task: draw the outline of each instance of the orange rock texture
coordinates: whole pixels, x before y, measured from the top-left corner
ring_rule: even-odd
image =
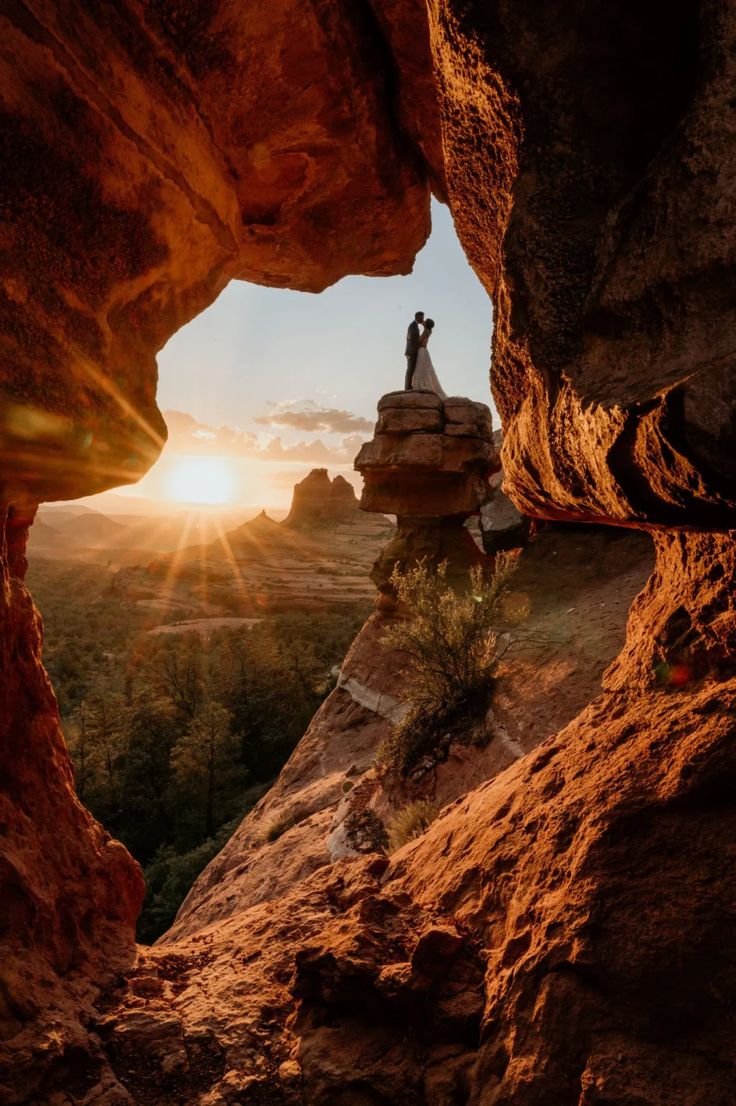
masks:
[[[81,1044],[86,1046],[88,1035],[82,1023],[92,1017],[91,997],[130,967],[135,959],[134,926],[145,892],[140,870],[120,843],[111,839],[75,798],[71,764],[60,727],[56,700],[41,663],[41,621],[23,581],[27,532],[32,517],[6,508],[0,520],[0,736],[2,853],[0,857],[0,932],[2,944],[0,1023],[0,1097],[9,1102],[31,1101],[47,1071],[68,1071],[69,1055]]]
[[[166,431],[155,404],[156,352],[178,328],[209,304],[233,277],[316,292],[348,273],[388,274],[408,271],[429,230],[429,192],[425,167],[393,107],[394,72],[384,35],[368,5],[347,2],[244,4],[240,0],[160,6],[131,0],[110,10],[103,5],[11,3],[2,8],[0,204],[4,220],[0,277],[2,483],[10,495],[22,491],[38,501],[74,496],[137,479],[157,457]]]
[[[3,758],[3,1037],[0,1088],[9,1103],[159,1106],[288,1103],[316,1106],[551,1106],[724,1106],[734,1100],[734,812],[736,433],[733,368],[736,171],[732,109],[736,20],[731,4],[587,4],[394,0],[152,5],[134,0],[111,6],[8,1],[0,14],[1,339],[0,490],[3,502],[0,729]],[[135,478],[155,459],[165,431],[155,405],[155,351],[235,277],[316,291],[349,272],[406,272],[427,234],[429,185],[448,199],[464,249],[494,301],[493,387],[503,422],[506,489],[522,511],[548,518],[610,522],[656,530],[657,567],[631,611],[628,640],[599,697],[561,732],[495,779],[451,803],[424,837],[393,856],[350,856],[307,870],[281,871],[278,895],[265,903],[252,894],[247,859],[228,846],[219,893],[214,864],[170,937],[99,1002],[110,972],[124,972],[141,887],[134,865],[76,804],[52,695],[41,666],[39,622],[23,584],[23,533],[36,501],[82,494]],[[432,436],[433,416],[384,418],[386,433]]]

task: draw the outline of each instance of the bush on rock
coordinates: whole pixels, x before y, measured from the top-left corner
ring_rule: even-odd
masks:
[[[509,635],[502,632],[500,604],[502,593],[517,563],[513,554],[499,554],[489,577],[478,565],[469,571],[469,588],[460,594],[447,583],[447,561],[434,568],[423,561],[403,573],[396,567],[391,578],[398,600],[409,616],[392,627],[383,638],[384,644],[406,655],[407,711],[377,752],[378,768],[406,778],[426,755],[435,758],[445,751],[453,737],[477,728],[487,713],[493,693],[495,671],[510,643]]]

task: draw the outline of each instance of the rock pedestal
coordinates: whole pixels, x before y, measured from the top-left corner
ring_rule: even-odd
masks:
[[[471,566],[485,559],[465,525],[467,518],[478,513],[488,494],[488,478],[501,467],[492,438],[492,418],[488,406],[458,396],[442,399],[432,392],[403,391],[386,394],[378,403],[378,418],[374,438],[363,446],[355,461],[355,467],[364,477],[364,488],[360,504],[361,510],[396,515],[397,533],[378,558],[370,575],[382,596],[390,601],[393,594],[390,579],[395,564],[404,568],[424,558],[436,563],[447,560],[449,578],[461,582]]]

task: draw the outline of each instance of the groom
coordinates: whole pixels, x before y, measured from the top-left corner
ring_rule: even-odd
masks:
[[[405,379],[405,390],[411,390],[412,386],[412,379],[416,364],[419,346],[420,332],[419,325],[424,323],[424,312],[417,311],[407,330],[407,335],[405,353],[407,361],[407,367]]]

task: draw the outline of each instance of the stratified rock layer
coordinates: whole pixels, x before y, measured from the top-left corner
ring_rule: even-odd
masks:
[[[488,494],[488,476],[500,466],[493,442],[491,415],[487,406],[458,396],[443,400],[433,392],[405,391],[387,394],[379,400],[375,437],[361,448],[354,464],[365,480],[360,509],[397,515],[397,535],[381,553],[370,576],[380,592],[389,597],[394,592],[390,579],[395,566],[405,569],[421,560],[436,564],[447,561],[450,580],[466,580],[469,567],[485,560],[463,523],[471,516],[478,513]]]

